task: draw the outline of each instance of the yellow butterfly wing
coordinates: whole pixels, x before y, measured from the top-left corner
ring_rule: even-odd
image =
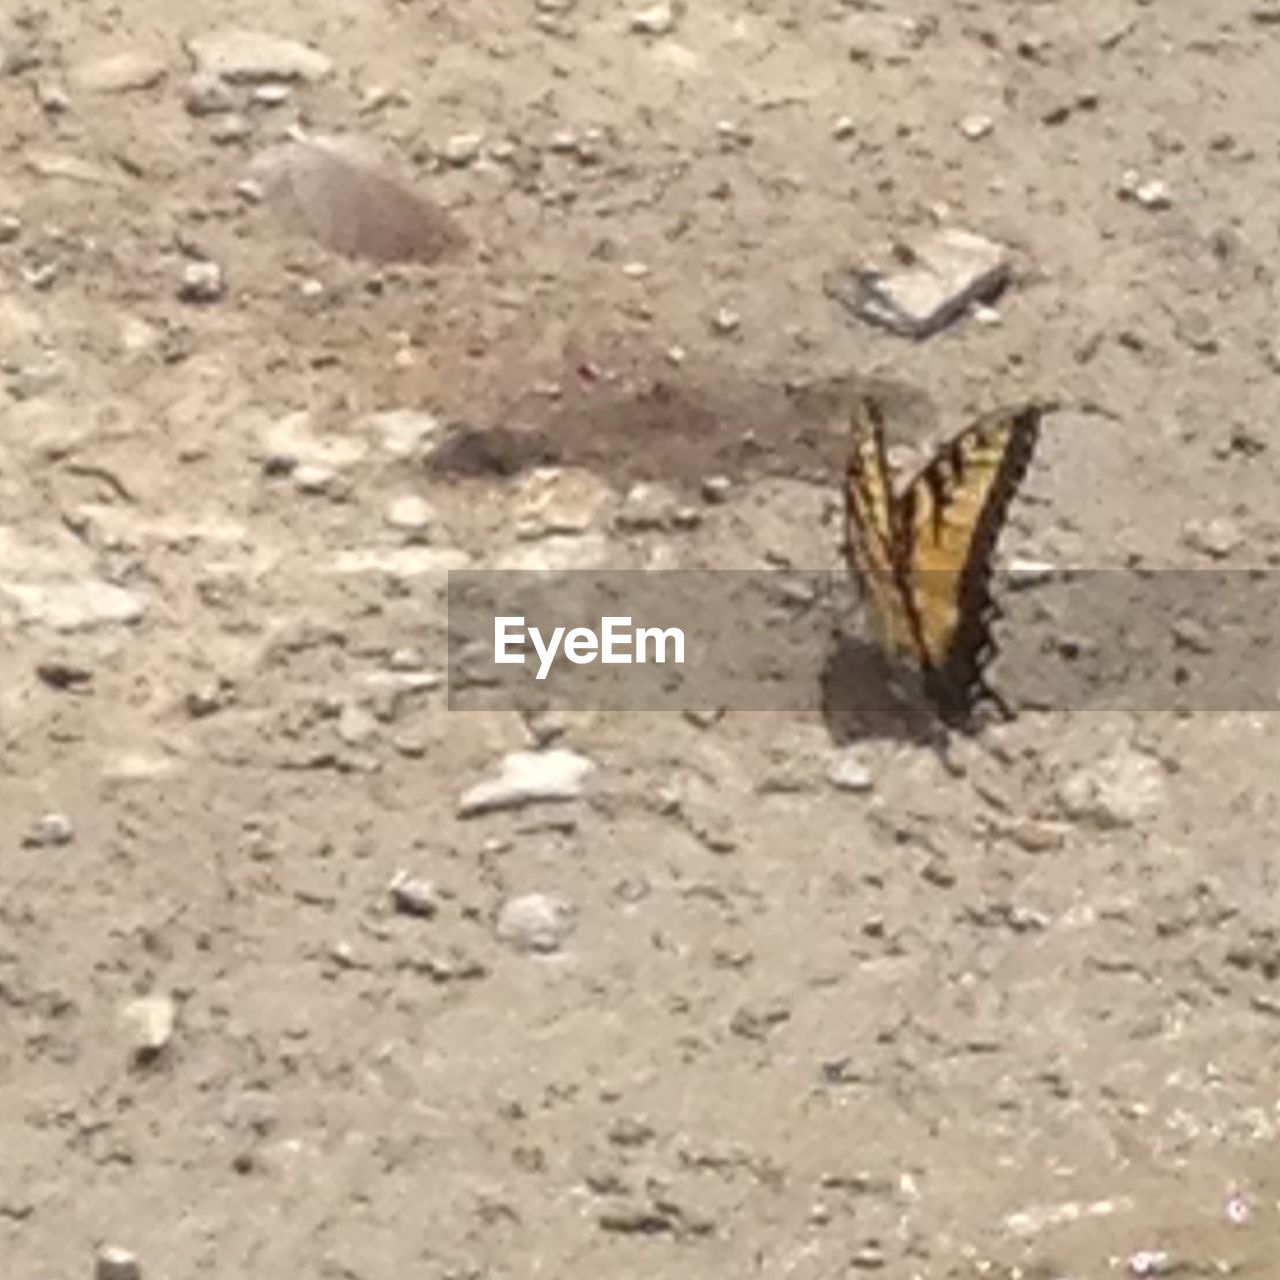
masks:
[[[872,397],[861,397],[854,406],[854,447],[849,459],[846,482],[845,555],[858,580],[863,596],[870,601],[872,618],[880,645],[892,656],[916,655],[918,627],[909,612],[909,596],[904,593],[901,514],[888,461],[881,406]]]
[[[990,628],[995,606],[990,593],[991,560],[1013,497],[1028,468],[1046,405],[1031,405],[988,414],[947,442],[900,492],[895,491],[887,463],[882,422],[876,408],[863,403],[855,412],[856,441],[847,488],[850,535],[850,559],[871,597],[883,643],[891,653],[909,655],[921,669],[929,693],[947,720],[964,720],[977,694],[999,700],[983,680],[983,668],[993,649]]]

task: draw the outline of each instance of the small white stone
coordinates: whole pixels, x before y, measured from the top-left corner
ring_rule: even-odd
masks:
[[[985,138],[993,131],[994,123],[990,116],[975,114],[964,117],[961,121],[959,127],[962,134],[970,140],[976,141]]]
[[[75,833],[74,825],[69,817],[62,813],[52,812],[43,815],[33,824],[23,842],[25,846],[45,848],[64,846],[74,841]]]
[[[645,278],[651,274],[651,270],[649,266],[642,262],[634,261],[626,263],[622,266],[622,274],[627,277],[633,279],[641,279]]]
[[[413,494],[399,496],[393,499],[388,506],[385,518],[389,527],[413,534],[421,534],[428,530],[434,519],[434,513],[430,504],[421,496]]]
[[[1183,528],[1183,541],[1189,547],[1215,560],[1226,559],[1243,545],[1245,538],[1238,524],[1227,516],[1213,518],[1206,522],[1190,522]]]
[[[674,4],[664,0],[647,7],[632,14],[630,24],[632,31],[649,35],[667,35],[674,29],[676,16]]]
[[[573,929],[575,912],[571,904],[559,897],[540,893],[531,893],[509,899],[500,909],[496,924],[496,930],[499,937],[521,951],[548,954],[559,950]]]
[[[479,157],[484,140],[482,133],[464,133],[451,136],[445,143],[442,154],[449,163],[457,167],[464,167],[471,164]]]
[[[535,802],[569,801],[581,797],[596,766],[590,759],[568,748],[555,748],[550,750],[513,752],[502,758],[496,777],[477,784],[466,791],[460,800],[460,816],[471,816],[496,810],[516,808]]]
[[[833,127],[833,137],[838,140],[846,140],[854,136],[856,132],[856,123],[852,117],[847,115],[842,115],[835,120]]]
[[[712,321],[712,327],[715,332],[722,335],[730,335],[739,329],[741,324],[741,317],[737,312],[727,307],[722,307],[717,312]]]
[[[719,504],[726,501],[732,489],[732,482],[727,476],[717,475],[704,478],[701,484],[701,491],[703,499],[709,504]]]
[[[1134,197],[1138,204],[1145,208],[1153,210],[1160,210],[1169,208],[1172,204],[1172,194],[1166,183],[1157,179],[1142,182],[1134,191]]]
[[[141,1280],[142,1273],[139,1258],[128,1250],[114,1245],[106,1245],[98,1250],[95,1263],[95,1280]]]
[[[21,220],[14,214],[0,215],[0,244],[8,244],[18,239],[22,229]]]
[[[129,1030],[133,1052],[140,1057],[152,1057],[163,1051],[172,1040],[176,1019],[176,1009],[173,1001],[167,996],[150,996],[131,1001],[123,1011],[123,1018]]]
[[[389,889],[394,906],[400,913],[421,918],[432,918],[439,910],[439,899],[434,885],[428,880],[400,871],[393,877]]]
[[[872,789],[874,782],[873,776],[868,768],[852,749],[841,750],[828,769],[827,777],[832,786],[839,790],[853,792],[864,792]]]
[[[181,300],[194,303],[208,303],[220,299],[225,291],[225,283],[222,269],[217,263],[205,260],[186,263],[181,273],[178,288],[178,295]]]
[[[318,463],[302,463],[292,470],[292,478],[295,486],[300,492],[313,495],[325,494],[332,488],[339,474],[332,466]]]
[[[251,94],[252,101],[262,106],[275,108],[287,102],[291,96],[292,90],[288,85],[279,83],[268,83],[256,87]]]

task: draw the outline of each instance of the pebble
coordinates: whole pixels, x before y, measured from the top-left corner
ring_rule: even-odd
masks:
[[[318,81],[328,76],[334,68],[331,60],[323,54],[299,42],[258,31],[227,27],[191,39],[187,47],[200,72],[217,76],[229,82],[259,83],[265,81]]]
[[[188,81],[184,93],[184,105],[187,112],[194,117],[204,117],[232,112],[236,105],[235,95],[223,79],[211,73],[202,72],[194,74]]]
[[[6,244],[14,242],[21,235],[22,223],[16,215],[0,215],[0,244]]]
[[[829,294],[863,320],[904,336],[920,339],[932,335],[955,321],[975,304],[992,300],[1008,282],[1010,267],[1007,251],[999,244],[958,228],[944,228],[911,248],[911,265],[884,273],[864,269],[851,277],[835,276],[826,283]]]
[[[107,1245],[99,1248],[95,1262],[95,1280],[141,1280],[142,1273],[139,1258],[128,1250],[114,1245]]]
[[[475,162],[479,157],[484,138],[481,133],[464,133],[451,136],[445,143],[442,154],[447,162],[456,167],[464,167]]]
[[[195,261],[184,264],[180,277],[177,291],[179,299],[186,302],[203,304],[219,300],[225,294],[225,281],[222,269],[217,263],[210,261]]]
[[[508,899],[499,910],[496,922],[496,931],[499,937],[521,951],[544,954],[554,953],[560,949],[573,930],[575,917],[574,907],[564,899],[557,896],[539,893],[530,893]]]
[[[292,95],[292,90],[289,85],[280,83],[267,83],[258,86],[252,91],[251,101],[261,106],[272,108],[280,106],[286,103]]]
[[[1090,822],[1101,828],[1129,827],[1158,815],[1167,804],[1167,787],[1163,767],[1152,757],[1127,748],[1070,775],[1059,788],[1058,798],[1067,815],[1074,820]]]
[[[61,85],[45,81],[37,84],[35,94],[38,104],[45,113],[51,116],[62,115],[70,109],[70,97]]]
[[[322,495],[328,493],[333,487],[338,478],[339,473],[335,468],[321,463],[302,463],[292,469],[291,476],[296,489],[301,493],[313,495]]]
[[[577,535],[587,532],[601,517],[603,512],[614,496],[614,491],[605,481],[586,469],[545,467],[534,469],[521,483],[517,493],[515,510],[517,538],[531,539],[557,535]]]
[[[71,843],[75,836],[75,828],[70,818],[62,813],[52,812],[41,816],[32,826],[23,840],[23,846],[45,848],[65,846]]]
[[[548,750],[513,752],[502,758],[496,777],[476,784],[464,793],[459,803],[459,815],[465,817],[499,810],[520,808],[530,803],[573,800],[581,797],[596,766],[590,759],[569,748],[553,748]]]
[[[672,523],[678,505],[675,493],[668,487],[660,483],[643,481],[633,484],[626,494],[613,523],[621,530],[635,531],[665,528]]]
[[[838,790],[852,792],[866,792],[874,787],[874,779],[869,769],[852,748],[840,751],[829,767],[827,774],[828,781]]]
[[[960,131],[967,139],[975,141],[980,140],[990,135],[994,127],[994,123],[991,117],[979,114],[965,116],[960,122],[959,127]]]
[[[159,57],[136,51],[131,51],[79,63],[70,71],[69,80],[73,88],[82,91],[100,93],[118,93],[144,89],[154,86],[163,79],[167,71],[165,64]]]
[[[439,909],[439,899],[434,883],[400,870],[393,878],[389,886],[389,890],[394,907],[399,913],[425,919],[433,917]]]
[[[385,517],[386,522],[390,527],[407,533],[422,536],[434,521],[434,511],[430,504],[420,496],[413,493],[396,497],[388,505]]]
[[[169,1044],[173,1035],[176,1019],[176,1008],[172,999],[166,996],[150,996],[131,1001],[123,1011],[123,1019],[130,1033],[132,1051],[140,1059],[150,1059],[161,1053]]]
[[[713,331],[723,336],[729,335],[737,331],[741,325],[741,318],[738,313],[727,307],[722,307],[716,313],[711,322]]]
[[[1206,522],[1190,522],[1184,527],[1182,535],[1185,545],[1215,560],[1225,559],[1244,544],[1244,535],[1236,522],[1227,517],[1215,517]]]
[[[1166,183],[1157,179],[1144,180],[1137,170],[1129,169],[1123,174],[1118,187],[1118,195],[1123,200],[1132,201],[1149,210],[1161,210],[1169,208],[1172,204],[1172,195]]]
[[[630,24],[631,30],[637,33],[649,35],[663,35],[671,33],[675,29],[676,19],[675,5],[667,0],[660,2],[637,11],[631,15]]]
[[[721,475],[705,477],[701,484],[701,493],[704,500],[709,504],[720,504],[726,501],[732,489],[732,482],[728,477]]]
[[[852,116],[844,115],[836,119],[832,128],[833,137],[838,140],[846,140],[853,137],[856,132],[856,124]]]

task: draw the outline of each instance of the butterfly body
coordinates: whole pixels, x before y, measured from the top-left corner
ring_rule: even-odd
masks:
[[[891,658],[903,658],[918,668],[927,694],[946,723],[963,724],[981,699],[1004,705],[984,679],[984,669],[994,650],[990,626],[997,612],[990,591],[991,559],[1014,495],[1029,466],[1045,405],[1032,405],[989,413],[946,442],[902,488],[895,486],[880,407],[872,397],[860,399],[854,413],[855,440],[846,480],[846,556],[868,599],[881,646]]]

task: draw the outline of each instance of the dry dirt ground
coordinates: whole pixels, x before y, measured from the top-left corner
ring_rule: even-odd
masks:
[[[1278,9],[1263,1],[691,0],[661,35],[631,31],[631,9],[601,0],[33,4],[0,30],[0,361],[0,1271],[15,1280],[86,1276],[101,1245],[133,1250],[148,1280],[211,1276],[400,1280],[406,1277],[1096,1277],[1140,1272],[1269,1278],[1280,1229],[1276,718],[1261,714],[1032,713],[956,745],[951,770],[930,747],[870,738],[854,746],[874,785],[842,792],[827,779],[840,747],[817,712],[725,716],[460,713],[446,703],[444,569],[457,564],[837,566],[841,390],[872,374],[903,386],[924,430],[1029,394],[1061,397],[1001,552],[1081,565],[1271,563],[1279,553],[1276,302]],[[370,142],[396,174],[451,212],[470,242],[432,266],[377,267],[326,252],[237,188],[253,155],[296,126]],[[997,312],[917,345],[849,321],[822,288],[828,275],[942,219],[1012,246],[1018,277]],[[386,446],[431,426],[533,425],[602,482],[587,529],[527,539],[528,474],[446,475]],[[238,120],[186,110],[190,40],[232,25],[302,42],[331,59],[331,73],[278,95],[229,90]],[[582,799],[464,818],[458,800],[508,753],[552,739],[596,764]],[[572,908],[557,950],[523,952],[495,926],[504,902],[534,892]],[[614,521],[634,480],[655,481],[698,515],[639,528]],[[172,1001],[177,1022],[164,1049],[144,1062],[123,1009],[147,995]],[[93,86],[100,60],[123,52],[159,59],[157,82],[112,93]],[[396,912],[387,887],[400,869],[436,885],[431,919]],[[226,293],[204,304],[179,297],[184,269],[216,261]],[[291,433],[311,468],[280,475],[263,461]],[[1117,194],[1128,170],[1168,190],[1151,208]],[[425,535],[387,523],[414,495],[430,505]],[[734,481],[724,502],[702,503],[700,483],[721,471]]]

